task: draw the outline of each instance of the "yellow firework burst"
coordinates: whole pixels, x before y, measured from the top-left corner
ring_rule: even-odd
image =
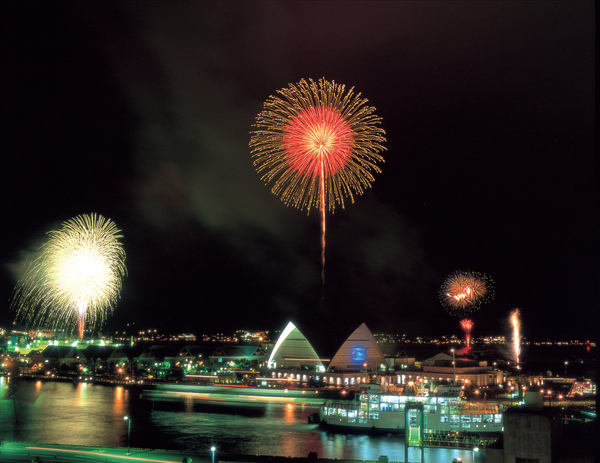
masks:
[[[23,277],[18,282],[12,304],[17,313],[17,318],[33,326],[48,328],[62,328],[70,332],[77,326],[81,338],[84,322],[94,328],[101,326],[112,311],[119,297],[122,285],[122,279],[126,274],[124,249],[119,239],[123,237],[113,221],[96,214],[78,216],[63,223],[61,229],[48,232],[48,240],[40,247],[40,255],[28,265]]]

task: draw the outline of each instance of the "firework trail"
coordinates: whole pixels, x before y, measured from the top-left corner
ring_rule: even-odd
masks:
[[[480,273],[467,271],[456,271],[447,277],[440,289],[439,293],[440,301],[450,315],[463,316],[478,310],[483,303],[493,299],[494,293],[494,288],[493,281],[485,275]]]
[[[521,331],[520,310],[516,308],[511,311],[510,317],[510,321],[513,331],[513,349],[515,357],[515,361],[517,365],[517,369],[519,367],[520,355],[520,342],[521,336],[520,329]]]
[[[17,313],[17,318],[33,326],[48,328],[61,328],[71,332],[76,325],[79,338],[83,338],[83,331],[86,321],[93,327],[100,327],[111,312],[119,297],[123,277],[126,273],[124,249],[119,241],[122,237],[114,222],[99,215],[92,214],[78,216],[63,223],[61,229],[48,232],[48,240],[40,247],[40,255],[28,265],[23,276],[17,284],[11,305]]]
[[[272,192],[280,197],[284,203],[309,212],[311,208],[318,208],[321,214],[322,242],[322,277],[324,285],[326,209],[333,212],[337,203],[344,209],[346,198],[354,203],[354,196],[362,194],[374,180],[373,173],[382,172],[376,164],[384,161],[379,152],[384,151],[385,133],[379,126],[381,119],[374,114],[375,108],[366,105],[367,101],[351,89],[345,93],[345,86],[321,78],[318,82],[302,80],[278,91],[276,96],[270,96],[264,104],[263,111],[258,114],[250,145],[254,165],[266,184],[273,183]]]
[[[474,322],[472,320],[468,319],[464,319],[460,321],[461,327],[462,327],[466,334],[466,345],[470,347],[471,331],[472,327],[474,326]]]

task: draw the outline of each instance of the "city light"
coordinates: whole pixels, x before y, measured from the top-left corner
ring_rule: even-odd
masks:
[[[128,443],[127,447],[128,447],[127,451],[127,455],[129,455],[131,454],[130,449],[130,443],[131,425],[131,420],[128,416],[124,416],[124,420],[127,421],[128,425],[128,437],[127,439]]]

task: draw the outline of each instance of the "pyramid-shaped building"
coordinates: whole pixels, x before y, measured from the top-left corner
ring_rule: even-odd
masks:
[[[306,337],[294,323],[289,322],[279,338],[269,358],[268,363],[269,368],[302,368],[307,367],[312,370],[317,371],[324,371],[324,367],[321,359],[317,354],[312,345]]]
[[[378,371],[385,368],[386,362],[384,355],[368,327],[363,323],[348,337],[338,350],[327,367],[331,370],[345,371],[362,370]]]
[[[336,329],[332,330],[301,326],[297,326],[290,321],[277,341],[269,358],[268,367],[271,371],[272,378],[291,378],[299,383],[314,382],[321,383],[325,385],[346,386],[359,384],[367,381],[367,372],[379,372],[387,370],[385,357],[371,332],[364,323],[349,334],[349,329]]]

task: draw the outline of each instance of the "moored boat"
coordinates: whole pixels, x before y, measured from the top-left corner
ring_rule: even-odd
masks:
[[[464,400],[460,395],[460,389],[443,390],[439,387],[435,394],[422,395],[417,393],[409,395],[398,392],[381,392],[380,388],[369,387],[358,392],[351,400],[330,400],[324,403],[320,411],[321,423],[326,427],[340,430],[403,434],[408,420],[410,427],[423,425],[424,434],[441,435],[453,433],[487,435],[499,435],[503,431],[502,422],[502,407],[494,402],[475,402]]]

